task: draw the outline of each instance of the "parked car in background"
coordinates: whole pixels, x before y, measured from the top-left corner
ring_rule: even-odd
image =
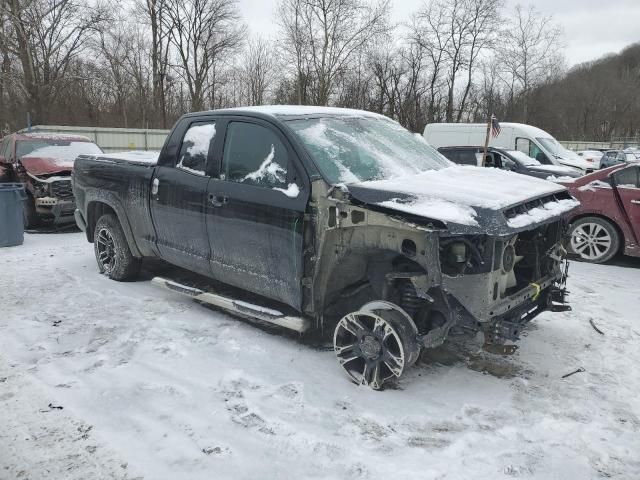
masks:
[[[576,178],[582,175],[581,170],[575,168],[559,165],[544,165],[534,159],[519,151],[509,151],[493,147],[487,148],[487,158],[484,166],[497,168],[535,177],[545,179],[549,178],[566,177]],[[482,161],[484,153],[484,148],[480,146],[475,147],[469,146],[456,147],[441,147],[437,150],[454,163],[462,165],[467,165],[482,166]]]
[[[633,148],[628,148],[624,150],[624,153],[627,154],[627,159],[631,159],[628,161],[632,162],[636,161],[640,161],[640,149],[637,147],[631,147]],[[630,158],[629,154],[633,155],[635,157],[635,161],[631,156]]]
[[[626,255],[640,256],[640,164],[629,165],[623,164],[595,172],[565,184],[574,197],[580,201],[580,207],[570,214],[570,250],[586,261],[596,263],[605,262],[621,251]]]
[[[520,151],[546,165],[563,165],[580,169],[585,173],[593,172],[593,166],[575,153],[565,148],[554,138],[548,133],[536,127],[524,124],[504,122],[500,124],[501,129],[499,134],[490,138],[490,146],[507,150],[515,150]],[[428,143],[436,148],[452,146],[471,146],[484,145],[485,141],[487,128],[486,124],[456,123],[433,123],[426,126],[423,134]]]
[[[390,118],[365,111],[305,106],[273,106],[219,110],[185,115],[176,123],[158,157],[136,159],[119,154],[80,156],[76,162],[72,181],[78,205],[76,221],[94,247],[98,270],[114,280],[131,279],[139,270],[142,257],[157,257],[230,286],[215,292],[163,279],[153,279],[166,288],[245,317],[299,331],[333,332],[334,350],[340,366],[354,382],[377,389],[412,366],[421,350],[441,345],[455,324],[463,331],[485,334],[485,350],[501,354],[513,353],[515,347],[504,343],[518,339],[523,325],[545,310],[564,309],[565,215],[579,204],[562,185],[493,169],[459,168]]]
[[[604,154],[600,162],[600,168],[604,169],[616,165],[628,163],[633,163],[638,161],[638,158],[634,152],[630,151],[612,150],[607,150]]]
[[[600,161],[604,154],[602,151],[594,150],[583,150],[576,153],[587,162],[592,164],[594,170],[600,169]]]
[[[52,221],[55,225],[73,223],[75,206],[70,180],[75,158],[82,154],[102,153],[101,149],[87,137],[47,134],[14,133],[3,138],[0,142],[0,182],[19,182],[25,184],[27,195],[24,210],[25,227],[30,228],[38,226],[43,221]]]

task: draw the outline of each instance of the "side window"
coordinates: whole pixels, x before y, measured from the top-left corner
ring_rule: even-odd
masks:
[[[630,168],[626,168],[616,171],[614,174],[613,173],[616,185],[631,188],[640,188],[640,182],[639,175],[640,169],[634,166]]]
[[[517,166],[515,162],[509,158],[503,155],[499,155],[498,159],[499,163],[499,168],[501,168],[507,170],[513,171],[517,169]]]
[[[222,170],[222,178],[229,181],[259,186],[286,188],[288,161],[287,150],[276,134],[267,128],[257,124],[241,122],[231,122],[228,127],[225,141]]]
[[[205,123],[196,123],[191,125],[185,134],[182,143],[178,158],[177,168],[199,175],[205,175],[206,164],[209,150],[215,137],[216,127],[214,122],[209,122]]]
[[[531,142],[529,139],[518,137],[516,140],[516,150],[517,150],[529,156],[530,154]]]
[[[464,165],[470,165],[477,166],[478,164],[475,151],[471,150],[460,150],[457,155],[457,163]]]

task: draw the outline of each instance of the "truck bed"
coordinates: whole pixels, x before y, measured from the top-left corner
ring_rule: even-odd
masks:
[[[77,158],[74,165],[73,186],[77,207],[87,224],[87,238],[91,241],[93,237],[93,228],[97,219],[94,214],[102,201],[115,206],[121,222],[127,222],[123,227],[130,243],[133,242],[142,256],[155,255],[155,246],[152,241],[154,232],[149,205],[150,187],[158,156],[158,152],[124,152],[120,153],[95,155],[82,155]]]

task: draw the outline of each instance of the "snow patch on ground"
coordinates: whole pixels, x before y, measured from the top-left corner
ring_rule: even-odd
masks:
[[[140,476],[147,480],[287,478],[358,479],[394,478],[507,480],[519,477],[536,480],[610,478],[625,480],[640,478],[640,348],[639,301],[640,263],[628,260],[621,266],[573,263],[570,269],[571,313],[543,313],[525,330],[518,352],[510,359],[482,353],[479,341],[452,342],[422,358],[394,388],[378,393],[349,383],[331,352],[313,348],[291,336],[280,336],[204,307],[183,296],[161,289],[145,280],[120,284],[98,274],[91,246],[81,233],[63,234],[26,234],[24,245],[0,250],[0,478],[128,478]],[[600,335],[589,325],[591,319],[606,335]],[[561,379],[581,366],[586,371]],[[48,403],[65,410],[49,410]]]

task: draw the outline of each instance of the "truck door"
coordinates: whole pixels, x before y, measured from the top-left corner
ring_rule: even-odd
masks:
[[[300,309],[301,300],[301,283],[303,272],[303,220],[309,193],[308,180],[291,146],[279,129],[262,120],[238,118],[229,120],[226,127],[221,166],[217,178],[212,178],[208,188],[207,221],[211,250],[211,267],[214,278]]]
[[[636,242],[640,241],[640,167],[636,166],[632,166],[617,171],[613,174],[619,196],[626,215],[629,220],[630,226],[635,236]]]
[[[209,266],[210,250],[205,215],[207,192],[209,177],[206,173],[208,164],[212,161],[210,156],[216,133],[215,119],[194,121],[183,126],[173,150],[169,147],[170,154],[161,158],[152,180],[150,203],[152,217],[156,234],[156,246],[161,257],[171,263],[206,275],[210,274]]]

